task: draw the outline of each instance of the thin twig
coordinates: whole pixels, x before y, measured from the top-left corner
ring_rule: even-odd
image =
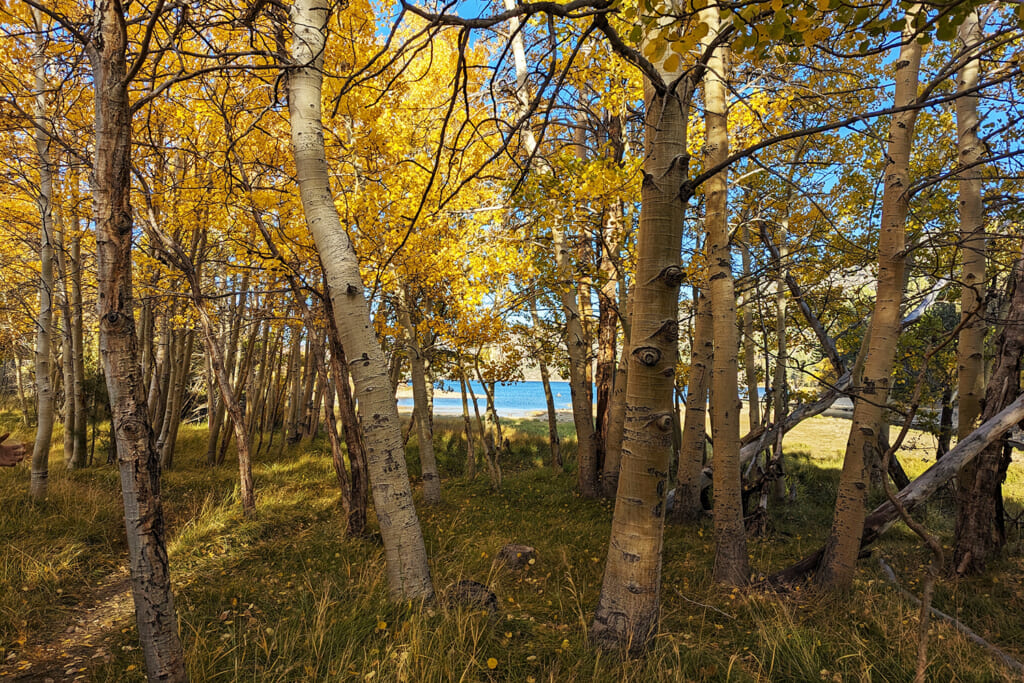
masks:
[[[931,614],[944,620],[966,636],[971,640],[985,648],[995,655],[1009,668],[1020,674],[1024,674],[1024,664],[1015,659],[996,646],[983,638],[973,630],[954,617],[941,611],[933,606],[930,610]],[[913,594],[901,586],[893,570],[882,557],[878,557],[879,563],[888,580],[895,585],[899,592],[916,605],[920,605],[921,601]]]

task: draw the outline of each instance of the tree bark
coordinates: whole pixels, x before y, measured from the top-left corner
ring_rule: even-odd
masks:
[[[177,367],[175,382],[168,402],[170,406],[168,417],[165,421],[165,438],[160,445],[161,451],[161,465],[171,469],[178,432],[180,427],[185,394],[187,390],[191,367],[191,358],[194,348],[195,332],[190,329],[182,332],[182,338],[176,349],[177,359],[175,363]]]
[[[750,233],[749,224],[744,223],[741,247],[742,276],[748,283],[748,293],[744,294],[738,304],[742,311],[742,331],[744,354],[744,371],[747,389],[748,411],[749,429],[755,429],[761,424],[760,395],[757,377],[757,362],[752,309],[756,292],[754,282],[751,278]]]
[[[87,410],[85,397],[82,281],[81,242],[77,212],[77,193],[78,174],[74,171],[69,174],[72,188],[71,196],[72,203],[70,227],[73,233],[70,238],[71,245],[68,261],[68,273],[70,284],[71,336],[72,348],[73,384],[71,389],[74,399],[74,449],[71,463],[73,468],[85,467],[87,463]]]
[[[992,558],[997,555],[1006,542],[1002,488],[1011,456],[1010,445],[997,441],[987,447],[972,461],[964,465],[959,474],[957,492],[956,540],[953,557],[955,570],[961,574],[981,573]],[[1017,260],[1011,275],[1009,289],[1010,306],[998,342],[998,352],[992,374],[986,388],[982,421],[988,421],[1020,394],[1020,372],[1021,358],[1024,353],[1024,260]]]
[[[433,432],[427,390],[426,371],[423,350],[419,342],[416,328],[409,309],[410,301],[409,290],[401,284],[402,290],[398,306],[399,320],[405,331],[405,341],[409,359],[414,399],[414,411],[416,419],[417,439],[423,489],[424,504],[435,505],[441,503],[441,486],[433,446]]]
[[[145,390],[139,361],[132,305],[131,245],[133,214],[130,201],[131,141],[131,115],[129,106],[126,55],[127,31],[121,3],[114,0],[98,0],[94,7],[93,31],[88,50],[95,96],[95,146],[93,176],[93,209],[97,248],[97,279],[100,355],[108,389],[125,512],[133,593],[140,640],[150,680],[187,681],[171,590],[160,489],[159,462],[145,401]]]
[[[551,454],[551,465],[556,472],[561,471],[563,467],[558,430],[557,413],[550,384],[550,374],[541,343],[537,343],[536,352],[546,404],[546,409],[549,437],[549,447]],[[532,299],[530,311],[533,324],[535,330],[540,331],[540,319],[536,310],[536,301]]]
[[[739,458],[741,405],[738,394],[738,342],[735,289],[733,276],[728,217],[728,171],[723,171],[708,179],[705,185],[706,208],[705,227],[707,233],[711,308],[714,349],[711,378],[711,421],[715,469],[713,509],[716,549],[713,577],[718,581],[734,585],[746,584],[750,574],[743,517],[742,486]],[[712,50],[704,80],[706,136],[706,166],[715,166],[725,161],[730,153],[727,118],[729,65],[729,49],[725,44],[712,48],[712,42],[720,30],[719,8],[713,7],[703,12],[711,28],[704,42],[705,48]]]
[[[39,287],[39,308],[35,352],[35,366],[37,413],[37,427],[31,463],[30,494],[34,501],[46,498],[48,477],[48,465],[54,422],[54,395],[51,380],[51,346],[54,281],[52,165],[49,149],[50,143],[50,125],[46,109],[46,61],[42,14],[37,8],[32,10],[37,38],[33,56],[34,88],[33,115],[35,145],[39,163],[39,192],[37,200],[40,216],[40,252],[41,271]]]
[[[55,259],[57,268],[55,290],[58,297],[57,303],[60,313],[61,370],[63,394],[62,416],[63,428],[63,447],[66,469],[73,469],[75,413],[73,353],[71,308],[68,275],[67,251],[65,242],[66,228],[63,210],[59,208],[54,214],[54,233]]]
[[[612,396],[615,382],[618,321],[616,302],[617,270],[616,265],[625,231],[623,224],[623,204],[620,199],[605,209],[601,240],[599,272],[601,282],[598,291],[598,341],[595,380],[596,406],[596,437],[602,494],[608,497],[614,497],[614,490],[610,495],[604,484],[605,474],[608,470],[608,432]],[[617,472],[618,462],[617,458],[614,464]]]
[[[621,465],[628,383],[628,373],[630,346],[630,299],[624,278],[620,273],[619,284],[619,308],[626,313],[621,319],[623,330],[623,341],[616,368],[612,394],[610,398],[605,444],[605,458],[601,480],[602,492],[606,498],[616,499]]]
[[[598,497],[596,438],[593,417],[592,398],[587,377],[590,353],[590,346],[581,321],[576,289],[572,285],[572,271],[569,254],[569,248],[563,228],[557,224],[557,218],[552,227],[552,235],[558,279],[556,286],[565,318],[565,342],[569,358],[570,388],[574,424],[576,428],[578,445],[577,462],[577,482],[581,495],[588,498]]]
[[[348,357],[358,399],[372,490],[384,548],[390,593],[393,599],[431,599],[434,593],[424,541],[415,508],[401,441],[401,430],[396,401],[387,374],[387,364],[372,327],[356,254],[340,220],[329,185],[321,110],[322,70],[326,41],[329,6],[317,0],[297,0],[290,9],[293,32],[291,55],[293,65],[288,74],[290,125],[299,187],[305,216],[323,263],[340,340]]]
[[[334,327],[333,314],[329,307],[328,296],[328,337],[331,348],[331,370],[339,405],[339,410],[344,438],[349,458],[350,470],[348,479],[349,491],[349,503],[346,532],[350,536],[362,536],[365,532],[367,517],[367,463],[366,450],[358,420],[351,391],[347,360],[338,335]]]
[[[636,283],[632,295],[629,372],[622,456],[610,541],[601,592],[592,627],[593,640],[602,647],[624,647],[640,652],[653,636],[658,624],[665,500],[672,441],[673,388],[678,348],[678,295],[683,273],[679,261],[685,203],[681,191],[688,174],[687,125],[692,85],[685,76],[669,90],[660,90],[645,82],[646,115],[644,128],[647,156],[644,163],[636,263]],[[677,81],[677,74],[662,73],[664,82]]]
[[[985,218],[982,193],[984,168],[979,163],[985,153],[985,147],[977,135],[980,124],[977,94],[959,96],[955,101],[958,141],[959,163],[964,169],[959,176],[960,235],[962,256],[961,297],[961,315],[964,322],[959,334],[957,352],[958,378],[958,437],[962,438],[972,431],[982,411],[982,400],[985,390],[985,373],[983,352],[986,329],[984,306],[986,291],[986,249]],[[982,29],[977,11],[972,11],[959,28],[959,42],[962,49],[973,50],[982,39]],[[958,74],[957,87],[961,91],[976,89],[980,78],[980,58],[974,57],[965,63]]]
[[[834,519],[823,560],[816,579],[818,584],[829,589],[848,589],[852,584],[864,523],[869,469],[872,462],[879,460],[877,432],[889,393],[899,332],[906,260],[905,241],[906,220],[909,208],[909,162],[917,113],[915,108],[892,115],[883,192],[876,302],[869,330],[870,337],[862,376],[854,375],[855,407],[837,497]],[[895,107],[903,107],[916,102],[922,47],[916,38],[913,20],[919,10],[919,4],[908,9],[902,44],[896,64]]]
[[[674,504],[670,520],[679,523],[695,523],[704,515],[701,494],[706,444],[707,406],[714,352],[712,333],[711,301],[696,288],[694,335],[691,354],[686,406]]]
[[[462,404],[462,410],[464,425],[464,432],[466,437],[467,443],[466,476],[471,480],[475,478],[476,474],[476,453],[474,433],[469,413],[465,373],[460,370],[459,378]]]

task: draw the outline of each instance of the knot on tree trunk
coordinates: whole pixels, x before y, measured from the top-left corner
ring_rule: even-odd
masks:
[[[660,350],[654,347],[646,346],[648,347],[639,347],[633,351],[633,355],[637,360],[640,363],[645,366],[650,367],[657,365],[661,358],[661,354]]]

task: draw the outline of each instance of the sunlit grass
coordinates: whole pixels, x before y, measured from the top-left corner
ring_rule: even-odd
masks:
[[[190,674],[196,681],[494,681],[718,681],[909,680],[914,669],[916,610],[887,585],[873,560],[862,561],[853,595],[833,597],[726,590],[710,582],[713,536],[710,526],[666,529],[661,631],[646,658],[629,660],[590,649],[587,630],[598,596],[610,528],[611,503],[583,500],[573,493],[574,474],[553,472],[547,457],[546,426],[541,422],[507,425],[512,453],[503,462],[506,477],[502,491],[493,491],[483,465],[472,482],[461,476],[466,457],[460,422],[438,419],[435,446],[442,472],[444,503],[419,509],[438,591],[464,578],[488,584],[501,605],[497,614],[440,601],[427,606],[389,603],[378,537],[347,539],[327,446],[318,441],[255,458],[258,518],[241,517],[234,466],[206,467],[204,429],[183,428],[174,470],[164,474],[164,492],[176,601]],[[36,507],[27,502],[27,468],[0,472],[0,521],[4,550],[0,566],[0,635],[5,653],[54,630],[91,584],[124,562],[125,552],[116,474],[111,466],[67,474],[54,450],[50,500]],[[773,505],[770,535],[748,542],[753,565],[759,573],[777,569],[819,546],[828,530],[848,421],[819,417],[800,427],[786,443],[797,495],[794,505]],[[940,583],[935,603],[1019,657],[1024,656],[1024,573],[1016,533],[1007,554],[986,578]],[[933,680],[1000,681],[1005,674],[988,655],[944,625],[934,626],[929,673]],[[131,622],[109,639],[113,660],[97,663],[90,676],[97,681],[142,680],[144,667]],[[910,590],[916,591],[926,553],[912,534],[897,526],[878,546]],[[538,562],[517,572],[494,565],[495,554],[507,542],[535,546]],[[924,520],[950,540],[948,501],[926,505]],[[930,446],[902,457],[910,474],[919,473],[932,459]],[[1015,511],[1024,495],[1017,462],[1006,489]]]

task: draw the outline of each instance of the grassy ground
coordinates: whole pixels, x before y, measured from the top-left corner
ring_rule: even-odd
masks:
[[[503,491],[492,492],[484,473],[471,482],[461,476],[465,449],[447,421],[438,420],[437,447],[442,465],[444,504],[420,511],[438,590],[464,578],[488,584],[502,605],[497,614],[438,603],[424,608],[386,602],[381,548],[376,537],[346,540],[327,447],[319,441],[256,459],[259,518],[242,520],[232,468],[206,468],[204,429],[188,427],[181,433],[175,469],[163,475],[177,607],[190,673],[194,681],[457,681],[693,681],[904,681],[912,678],[916,645],[916,609],[897,594],[873,560],[862,560],[854,594],[841,597],[726,590],[711,583],[711,527],[666,529],[662,629],[645,659],[627,660],[590,649],[586,632],[598,594],[610,526],[610,503],[584,500],[573,494],[574,474],[555,473],[546,462],[545,424],[522,421],[508,431],[512,444]],[[0,471],[0,649],[14,663],[32,643],[60,632],[73,608],[88,602],[91,587],[124,563],[126,554],[116,473],[111,466],[67,473],[54,450],[49,500],[37,506],[27,502],[27,467]],[[749,541],[752,563],[758,572],[774,571],[818,546],[827,532],[847,421],[816,417],[788,438],[797,503],[773,508],[769,535]],[[1017,532],[1005,557],[986,578],[940,583],[935,602],[1020,659],[1024,656],[1024,569]],[[1001,681],[1006,675],[988,654],[945,625],[933,626],[930,680]],[[109,658],[98,657],[84,675],[95,681],[143,680],[143,664],[132,622],[108,635]],[[928,558],[913,535],[898,526],[877,547],[913,592]],[[513,542],[535,546],[538,562],[520,571],[496,568],[492,560],[502,545]],[[918,436],[917,448],[902,457],[912,475],[924,469],[932,456],[928,437]],[[949,541],[948,500],[929,504],[923,518]],[[1018,511],[1024,496],[1024,476],[1015,462],[1007,488],[1010,508]]]

